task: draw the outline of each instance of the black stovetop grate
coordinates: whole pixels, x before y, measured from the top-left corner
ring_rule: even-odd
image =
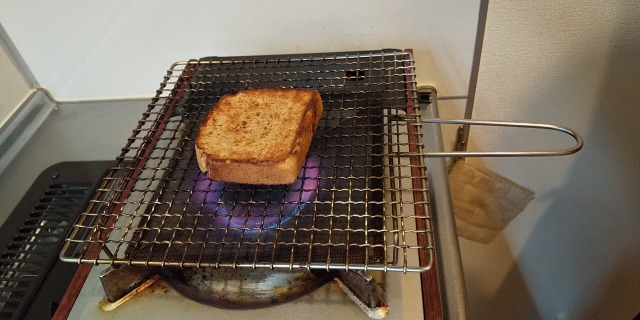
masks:
[[[71,163],[63,163],[51,167],[42,173],[0,229],[0,250],[4,250],[0,256],[0,319],[41,319],[50,317],[75,271],[75,266],[63,264],[58,260],[59,251],[73,222],[84,208],[91,193],[91,188],[101,179],[99,174],[83,175],[84,170]],[[102,164],[96,172],[105,170],[104,162],[96,162]],[[75,176],[67,179],[71,175]]]

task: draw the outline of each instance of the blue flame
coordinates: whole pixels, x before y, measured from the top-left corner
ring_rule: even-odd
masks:
[[[274,230],[302,212],[309,203],[313,203],[317,194],[319,167],[319,161],[315,158],[307,158],[296,182],[290,185],[274,186],[259,186],[234,184],[217,181],[209,180],[205,174],[201,174],[195,184],[191,198],[191,202],[204,202],[201,213],[212,217],[211,226],[216,229],[227,228],[231,230],[243,231],[245,235],[258,235],[261,231]]]

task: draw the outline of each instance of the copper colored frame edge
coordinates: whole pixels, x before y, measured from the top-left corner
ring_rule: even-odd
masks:
[[[422,301],[424,320],[443,319],[443,313],[437,264],[435,252],[431,252],[431,266],[427,271],[420,273],[421,281]],[[418,190],[427,188],[421,179],[412,178],[413,196],[415,201],[414,208],[417,215],[423,214],[426,210],[423,204],[425,199],[422,193]],[[417,139],[419,133],[416,126],[410,123],[407,127],[409,143],[409,150],[413,153],[419,153],[417,146],[420,142]],[[410,83],[413,81],[408,74],[405,78],[407,86],[407,113],[415,112],[414,100],[411,95]],[[421,176],[421,171],[420,166],[422,159],[413,155],[410,159],[412,176]],[[427,247],[428,243],[426,238],[429,234],[418,233],[418,245],[422,247]],[[427,252],[420,250],[419,253],[420,266],[426,266],[428,262]],[[422,219],[416,219],[416,230],[425,230],[427,226],[424,223]],[[405,51],[413,54],[412,49],[406,49]],[[432,236],[432,241],[435,241]]]

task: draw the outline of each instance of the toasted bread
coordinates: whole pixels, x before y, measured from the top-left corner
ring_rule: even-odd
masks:
[[[322,102],[318,91],[301,89],[249,89],[230,95],[224,95],[209,112],[200,127],[196,142],[196,157],[200,170],[208,173],[210,179],[228,182],[248,184],[291,184],[295,181],[302,166],[322,113]]]

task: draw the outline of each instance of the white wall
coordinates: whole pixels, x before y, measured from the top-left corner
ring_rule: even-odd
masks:
[[[630,319],[640,312],[640,166],[640,62],[640,2],[633,0],[597,1],[494,1],[490,2],[474,115],[478,118],[509,119],[567,124],[583,133],[586,141],[584,149],[574,156],[559,158],[521,159],[492,159],[482,161],[495,170],[535,190],[538,196],[500,237],[487,246],[465,241],[461,242],[472,313],[475,319]],[[570,142],[555,135],[520,134],[505,136],[494,130],[472,129],[472,145],[484,149],[563,145]]]
[[[14,64],[8,53],[5,49],[3,45],[0,45],[0,128],[2,128],[5,123],[9,118],[17,109],[22,101],[27,98],[31,89],[31,86]]]
[[[174,61],[213,55],[219,56],[338,51],[388,48],[415,49],[419,82],[436,86],[443,95],[465,95],[467,91],[479,4],[474,0],[449,2],[432,0],[422,1],[405,0],[392,2],[377,0],[303,2],[295,0],[214,2],[204,0],[183,2],[167,1],[36,1],[32,0],[18,1],[1,0],[0,20],[40,84],[51,91],[58,100],[135,97],[153,96],[166,70]]]

